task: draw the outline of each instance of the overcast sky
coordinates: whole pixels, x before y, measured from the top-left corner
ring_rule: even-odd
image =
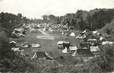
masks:
[[[0,12],[5,11],[3,12],[8,12],[18,14],[16,13],[21,13],[25,16],[32,18],[40,18],[42,15],[47,14],[53,14],[57,16],[65,15],[67,13],[75,13],[78,9],[87,10],[93,9],[96,8],[114,8],[114,0],[0,0]]]

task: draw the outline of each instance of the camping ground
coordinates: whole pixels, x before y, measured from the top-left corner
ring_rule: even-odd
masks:
[[[97,70],[101,70],[101,68],[99,68],[98,64],[96,64],[98,58],[93,59],[93,63],[92,65],[92,60],[89,61],[89,58],[91,59],[92,57],[86,57],[78,56],[74,56],[74,57],[69,54],[63,54],[59,48],[58,50],[57,43],[60,40],[66,40],[66,39],[71,42],[72,45],[76,45],[76,47],[79,43],[79,40],[76,40],[74,37],[66,36],[56,32],[52,33],[45,31],[38,30],[37,32],[27,32],[26,36],[23,38],[16,39],[12,39],[10,40],[15,40],[19,46],[20,45],[24,43],[22,42],[34,43],[38,43],[42,46],[39,48],[26,48],[24,53],[27,55],[29,55],[29,58],[23,58],[25,59],[31,63],[34,67],[34,72],[45,73],[52,72],[59,73],[57,72],[61,73],[68,72],[68,73],[72,73],[72,71],[77,72],[77,73],[84,72],[84,70],[88,70],[85,72],[89,72],[89,69],[91,73],[91,70],[97,72],[95,71],[101,72]],[[51,57],[52,56],[55,60],[54,61],[42,59],[36,59],[32,61],[31,62],[30,57],[32,57],[35,51],[47,51]],[[77,34],[79,33],[78,31]],[[87,64],[87,68],[86,66]]]

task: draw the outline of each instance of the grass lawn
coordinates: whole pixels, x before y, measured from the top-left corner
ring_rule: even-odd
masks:
[[[76,41],[74,37],[63,36],[59,33],[52,33],[48,35],[50,36],[46,35],[45,35],[39,32],[32,33],[28,32],[26,36],[24,37],[26,38],[21,38],[18,40],[17,41],[18,44],[22,44],[23,42],[36,43],[40,43],[41,47],[42,48],[27,48],[25,49],[25,53],[30,55],[31,57],[33,55],[33,51],[34,49],[37,50],[43,50],[44,52],[44,50],[48,52],[52,57],[57,58],[55,59],[64,64],[74,64],[75,62],[75,57],[70,56],[72,55],[66,54],[64,54],[60,51],[62,50],[59,50],[57,46],[57,42],[60,40],[66,40],[66,37],[68,41],[69,40],[70,41],[72,45],[77,45],[79,42],[77,40]],[[46,37],[51,38],[53,37],[55,39],[47,39],[37,38],[38,35],[38,37],[42,36],[48,38]],[[64,58],[65,59],[60,59],[60,56],[63,56]]]
[[[57,64],[55,63],[51,63],[54,61],[40,60],[42,61],[38,60],[37,60],[30,62],[35,66],[36,70],[36,73],[43,71],[45,68],[51,68],[47,70],[49,70],[54,68],[59,70],[63,71],[64,73],[64,69],[66,73],[67,69],[69,71],[71,70],[72,71],[72,70],[78,72],[76,73],[84,72],[83,70],[87,68],[87,71],[89,68],[91,71],[91,68],[96,69],[97,69],[98,66],[99,68],[98,63],[96,66],[96,64],[97,61],[92,60],[96,63],[91,63],[93,62],[92,61],[88,62],[84,62],[84,60],[88,60],[88,57],[76,56],[74,57],[69,54],[63,54],[57,47],[57,42],[60,40],[68,40],[70,41],[72,45],[76,45],[77,46],[80,42],[73,37],[65,36],[63,36],[59,33],[48,33],[48,35],[45,35],[40,32],[30,33],[30,32],[23,38],[19,38],[21,39],[16,40],[19,45],[23,43],[23,42],[36,43],[40,43],[41,47],[42,48],[26,48],[25,50],[25,54],[29,54],[31,58],[33,56],[34,52],[33,50],[46,51],[53,57],[54,57],[56,61],[60,64],[63,64],[63,67],[59,67],[59,66],[56,68],[55,64],[56,66]],[[80,67],[83,63],[83,66],[81,66],[85,68],[82,68]],[[79,66],[79,67],[75,67],[75,65]],[[54,38],[55,39],[50,39],[50,38]],[[71,72],[69,72],[69,73],[73,73]],[[42,38],[37,38],[40,37]],[[28,58],[27,60],[29,61]],[[62,59],[61,57],[62,55]],[[92,71],[94,71],[93,69]],[[41,72],[43,73],[45,72]],[[87,67],[86,66],[87,64]],[[71,66],[73,67],[70,67]],[[59,68],[61,69],[58,69]],[[81,70],[82,69],[82,72]]]

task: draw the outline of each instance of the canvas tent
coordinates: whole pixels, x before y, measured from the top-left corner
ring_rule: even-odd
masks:
[[[71,31],[70,36],[75,37],[76,36],[74,32],[72,32]]]

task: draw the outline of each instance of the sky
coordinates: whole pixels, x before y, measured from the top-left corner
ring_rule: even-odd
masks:
[[[67,13],[74,13],[78,10],[80,9],[85,10],[89,10],[97,8],[114,8],[114,0],[0,0],[0,12],[7,12],[16,14],[18,13],[22,13],[22,15],[23,15],[30,18],[41,18],[42,15],[47,15],[52,14],[57,16],[61,16],[66,14]]]

